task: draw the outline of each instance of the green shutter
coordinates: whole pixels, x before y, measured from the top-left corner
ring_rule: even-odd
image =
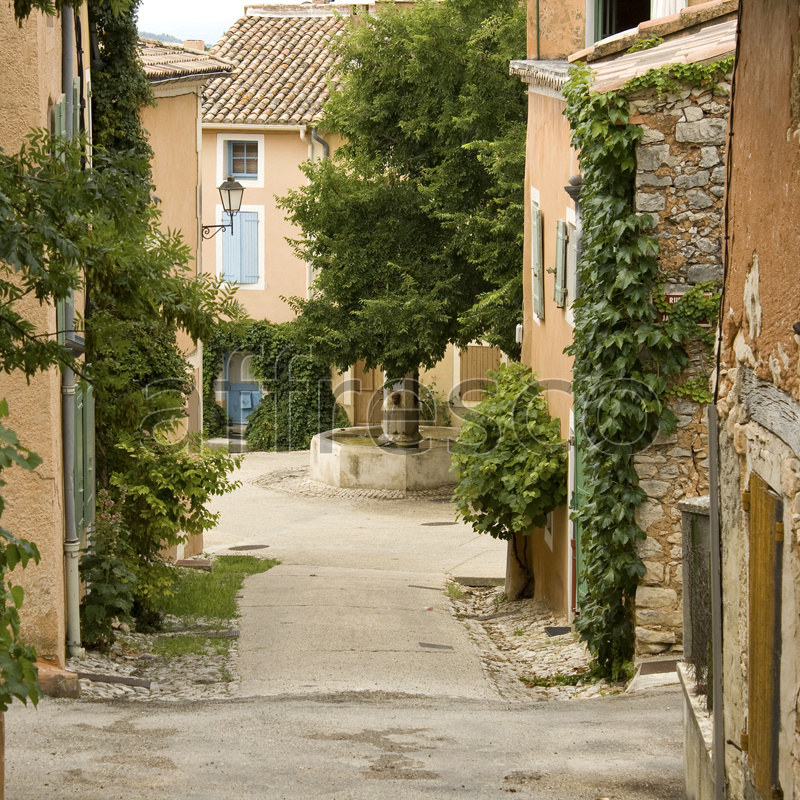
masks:
[[[555,274],[554,297],[557,307],[562,308],[565,306],[566,290],[566,274],[567,244],[567,223],[563,220],[557,220],[557,227],[556,255]]]
[[[531,208],[531,228],[532,284],[533,312],[540,320],[544,318],[544,275],[542,229],[542,212],[536,203],[532,201]]]
[[[84,423],[85,393],[78,384],[75,389],[74,424],[74,501],[76,532],[79,539],[83,538],[85,507],[84,509],[85,489],[84,430]]]
[[[80,132],[80,117],[81,113],[80,102],[80,78],[75,76],[73,83],[73,110],[71,123],[72,127],[72,133],[73,137],[77,137]]]
[[[577,298],[577,272],[578,240],[576,227],[572,224],[568,224],[567,228],[568,234],[567,248],[566,281],[567,293],[566,304],[571,306]]]
[[[93,525],[95,514],[95,401],[92,386],[87,386],[84,407],[84,423],[83,427],[84,443],[83,447],[84,463],[84,523],[87,528]]]

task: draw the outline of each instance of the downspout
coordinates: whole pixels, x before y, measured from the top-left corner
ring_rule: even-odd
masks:
[[[330,149],[329,145],[323,138],[318,135],[316,127],[312,127],[311,130],[312,139],[317,142],[321,144],[323,148],[323,159],[329,159],[330,155]]]
[[[313,161],[314,155],[314,146],[313,141],[308,138],[308,127],[304,127],[299,130],[299,135],[302,142],[307,145],[308,151],[308,159]]]
[[[65,521],[64,532],[66,628],[67,650],[68,657],[79,657],[84,653],[81,644],[79,608],[80,600],[80,583],[78,567],[80,545],[76,523],[75,496],[75,375],[71,366],[65,365],[62,370],[61,390],[62,394],[62,453],[64,480],[64,509]],[[72,140],[73,96],[74,16],[65,8],[62,14],[62,90],[66,99],[66,139]],[[74,329],[74,292],[70,291],[65,307],[65,340],[68,344],[75,340]]]

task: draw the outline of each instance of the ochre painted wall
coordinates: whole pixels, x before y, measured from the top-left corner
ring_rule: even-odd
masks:
[[[529,91],[525,207],[525,245],[523,261],[524,305],[524,334],[521,359],[537,373],[541,382],[551,387],[547,392],[548,405],[551,415],[560,419],[562,437],[569,437],[569,417],[573,402],[567,386],[571,380],[572,359],[563,352],[572,339],[572,327],[567,320],[566,309],[556,307],[553,297],[555,276],[549,272],[544,273],[545,315],[539,323],[534,319],[532,303],[531,248],[531,188],[537,191],[542,215],[545,271],[555,265],[556,221],[568,218],[568,210],[574,211],[574,204],[564,189],[570,177],[578,172],[577,158],[570,145],[569,125],[563,114],[564,100]],[[530,564],[534,572],[536,597],[548,601],[557,613],[567,615],[569,610],[568,577],[571,566],[569,544],[569,524],[567,511],[564,507],[556,510],[553,520],[553,548],[547,544],[543,532],[537,530],[533,535]]]
[[[527,57],[533,59],[563,59],[572,53],[585,48],[586,0],[532,0],[528,0],[528,28]],[[537,25],[539,33],[537,40]]]
[[[41,563],[15,572],[13,581],[23,586],[26,595],[22,612],[22,637],[35,647],[39,655],[63,667],[65,652],[65,627],[63,561],[63,472],[62,468],[60,371],[53,369],[36,376],[29,383],[19,374],[0,374],[0,396],[8,401],[11,417],[3,423],[14,430],[22,443],[44,460],[33,475],[15,467],[2,474],[8,485],[2,489],[6,504],[1,524],[16,535],[35,541],[42,555]],[[50,128],[51,108],[61,95],[61,25],[59,17],[49,20],[35,10],[21,27],[17,26],[9,3],[0,6],[0,46],[7,63],[15,66],[6,70],[3,90],[0,94],[0,146],[9,154],[17,151],[30,127]],[[18,306],[42,333],[56,331],[56,317],[54,308],[23,300]],[[84,42],[89,40],[84,26]]]

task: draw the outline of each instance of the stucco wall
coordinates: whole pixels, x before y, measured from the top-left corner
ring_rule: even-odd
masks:
[[[263,235],[263,258],[259,284],[241,285],[236,296],[252,318],[278,323],[292,319],[294,314],[289,306],[281,297],[306,296],[308,281],[307,267],[295,254],[285,237],[297,237],[297,231],[285,218],[285,212],[276,207],[275,197],[284,195],[302,185],[306,180],[298,166],[311,156],[308,143],[301,140],[299,130],[290,128],[285,131],[266,130],[253,126],[244,126],[240,129],[223,130],[203,128],[203,204],[204,222],[221,221],[221,208],[217,187],[227,176],[218,160],[219,153],[225,154],[220,141],[241,139],[246,135],[263,136],[264,172],[262,181],[239,180],[245,188],[242,209],[259,212],[260,230]],[[203,270],[221,276],[222,237],[230,232],[223,231],[214,238],[203,243]],[[321,155],[321,146],[315,145],[317,155]]]
[[[539,2],[528,2],[528,29],[527,58],[555,59],[563,58],[585,47],[586,0],[539,0]],[[537,27],[539,31],[537,40]]]
[[[14,572],[13,580],[25,589],[25,601],[22,611],[22,635],[25,641],[35,646],[39,655],[63,666],[65,634],[63,565],[63,483],[61,459],[61,411],[60,373],[56,369],[32,378],[30,384],[19,374],[0,374],[0,396],[8,399],[11,415],[4,423],[16,431],[22,443],[42,457],[43,464],[32,474],[15,467],[2,475],[9,484],[2,491],[7,504],[1,523],[17,535],[36,541],[42,556],[41,564]],[[49,127],[50,108],[60,97],[61,67],[61,21],[55,17],[50,25],[44,16],[35,11],[20,29],[14,20],[11,7],[4,3],[0,8],[0,46],[8,64],[14,64],[14,70],[6,70],[3,90],[0,94],[0,145],[7,152],[16,152],[30,127]],[[54,331],[56,327],[55,309],[31,301],[22,301],[18,305],[41,331]]]
[[[564,99],[530,89],[529,94],[527,140],[526,146],[525,245],[523,259],[524,328],[521,361],[531,367],[549,389],[546,393],[549,411],[561,424],[561,435],[566,439],[570,436],[569,423],[572,399],[568,386],[572,377],[572,358],[564,354],[564,349],[572,340],[572,329],[566,309],[557,307],[553,299],[555,276],[546,270],[544,274],[544,319],[534,319],[532,295],[531,256],[531,196],[537,197],[542,214],[544,267],[552,269],[555,263],[557,219],[567,220],[574,211],[574,203],[564,189],[570,177],[579,171],[576,154],[571,149],[569,123],[563,115]],[[551,538],[539,529],[532,533],[527,549],[528,567],[534,572],[535,596],[551,605],[556,612],[565,616],[569,615],[571,569],[568,512],[564,506],[554,512]]]
[[[798,730],[799,651],[797,626],[800,567],[797,542],[800,535],[800,449],[796,441],[800,408],[800,339],[791,328],[800,318],[800,287],[797,270],[797,254],[800,250],[800,115],[800,4],[795,0],[780,0],[768,4],[745,2],[740,9],[741,38],[733,100],[734,129],[730,152],[731,180],[729,187],[730,253],[724,308],[720,404],[720,496],[723,568],[723,671],[726,738],[738,743],[747,721],[749,624],[748,516],[741,501],[751,473],[759,475],[784,502],[784,551],[782,567],[780,693],[779,776],[785,799],[800,797],[800,734]],[[729,747],[725,750],[729,797],[749,796],[750,759]]]

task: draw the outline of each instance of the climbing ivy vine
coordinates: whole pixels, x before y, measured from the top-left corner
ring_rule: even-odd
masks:
[[[670,393],[689,361],[688,344],[702,338],[698,325],[706,318],[713,322],[715,302],[705,297],[707,287],[696,287],[666,312],[657,259],[658,243],[651,233],[652,217],[634,212],[635,146],[643,131],[629,122],[628,93],[653,86],[660,92],[674,90],[676,82],[707,86],[730,68],[724,61],[712,66],[672,65],[637,78],[617,92],[591,93],[592,71],[581,64],[572,69],[564,91],[574,147],[578,152],[582,174],[583,255],[578,270],[581,293],[575,302],[574,340],[567,352],[574,356],[573,380],[577,426],[584,444],[582,455],[585,473],[592,476],[575,516],[581,527],[585,561],[586,593],[577,627],[596,659],[599,671],[613,678],[623,676],[634,654],[633,606],[636,588],[645,570],[635,544],[646,536],[635,520],[636,508],[646,499],[633,463],[634,454],[650,444],[659,432],[670,433],[676,429],[676,418],[668,406]],[[701,388],[688,381],[683,392],[690,393]]]

